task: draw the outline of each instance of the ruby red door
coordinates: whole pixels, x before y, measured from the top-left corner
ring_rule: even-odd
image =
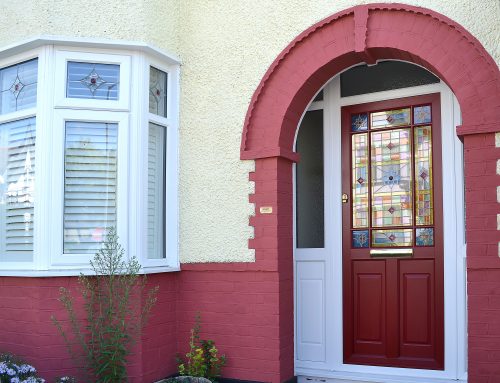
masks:
[[[444,369],[443,248],[440,121],[439,95],[428,95],[346,107],[342,109],[342,137],[343,223],[343,307],[344,363],[427,369]]]

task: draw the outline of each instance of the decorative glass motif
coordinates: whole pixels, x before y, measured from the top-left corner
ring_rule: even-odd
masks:
[[[353,209],[352,224],[354,228],[368,227],[368,189],[369,185],[368,164],[368,134],[366,133],[352,135],[352,203]]]
[[[168,74],[164,72],[153,67],[150,67],[149,94],[149,112],[159,115],[163,117],[167,117],[167,96]]]
[[[433,188],[432,165],[432,135],[430,126],[423,126],[421,127],[415,127],[414,131],[415,153],[415,181],[416,225],[433,225]]]
[[[412,173],[410,129],[396,129],[394,130],[371,133],[371,193],[372,223],[373,227],[402,226],[409,226],[413,224],[412,213]]]
[[[417,228],[416,231],[416,245],[419,246],[433,246],[434,244],[434,229],[432,228]]]
[[[426,106],[422,106],[414,107],[413,111],[414,115],[414,124],[426,124],[431,122],[431,107],[432,106],[428,105]]]
[[[367,230],[356,230],[352,232],[352,244],[353,248],[365,248],[369,247],[369,231]]]
[[[403,108],[405,109],[400,109],[371,113],[371,128],[375,129],[399,126],[406,125],[410,125],[411,119],[410,108]]]
[[[37,82],[37,78],[38,74],[37,69],[38,60],[35,59],[5,68],[0,70],[0,114],[3,114],[25,109],[36,106]]]
[[[375,247],[412,246],[413,242],[413,229],[394,229],[392,230],[372,230],[372,246]]]
[[[368,128],[368,117],[367,113],[364,113],[360,114],[355,114],[351,116],[351,130],[354,132],[362,131],[366,131]]]
[[[97,99],[102,100],[119,100],[119,86],[120,66],[115,64],[104,64],[96,63],[74,62],[69,61],[67,65],[67,73],[66,96],[70,98]]]

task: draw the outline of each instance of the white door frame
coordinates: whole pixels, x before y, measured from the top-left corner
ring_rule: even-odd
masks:
[[[340,76],[336,75],[323,88],[324,96],[322,101],[311,102],[306,111],[323,109],[324,175],[325,249],[296,249],[296,232],[294,227],[294,281],[295,373],[301,382],[316,380],[324,382],[369,382],[422,383],[467,381],[466,340],[466,267],[465,262],[463,154],[462,145],[456,134],[455,127],[460,124],[460,111],[458,103],[451,90],[443,82],[427,85],[340,98]],[[444,245],[444,281],[445,371],[343,364],[342,287],[341,138],[341,107],[377,101],[421,95],[440,92],[441,102],[443,189]],[[294,225],[295,221],[295,169],[294,165]],[[313,329],[314,336],[311,340],[305,339]],[[314,297],[305,296],[308,292],[314,290]]]

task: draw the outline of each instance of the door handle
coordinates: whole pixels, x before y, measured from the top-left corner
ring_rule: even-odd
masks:
[[[342,203],[344,203],[344,204],[348,202],[349,201],[349,197],[347,193],[343,193],[342,196]]]

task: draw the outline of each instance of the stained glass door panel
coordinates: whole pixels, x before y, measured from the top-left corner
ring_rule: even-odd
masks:
[[[344,347],[344,363],[416,368],[443,369],[443,288],[441,171],[439,167],[440,151],[440,133],[439,95],[429,95],[346,107],[342,109],[343,150],[343,190],[349,197],[343,205]]]

